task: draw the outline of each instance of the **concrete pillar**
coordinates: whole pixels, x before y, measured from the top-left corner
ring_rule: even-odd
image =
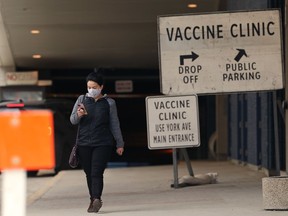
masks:
[[[274,177],[267,177],[262,179],[263,202],[264,208],[264,209],[269,210],[288,210],[288,192],[287,194],[288,188],[288,176],[278,176]]]
[[[285,101],[288,101],[288,89],[287,85],[288,81],[287,71],[288,59],[287,55],[288,53],[288,31],[287,18],[288,4],[288,0],[285,0],[285,35],[286,35],[285,40],[285,45],[286,43],[285,50],[285,54],[286,52],[285,59],[285,74],[284,72],[286,86],[285,89]],[[286,152],[285,157],[286,155],[286,172],[288,175],[288,126],[287,128],[288,122],[288,111],[286,108],[285,111],[285,126],[286,124],[285,130],[285,134]]]

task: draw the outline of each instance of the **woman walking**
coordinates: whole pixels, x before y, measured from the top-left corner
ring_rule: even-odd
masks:
[[[86,174],[87,184],[90,196],[90,202],[87,212],[98,212],[103,203],[101,198],[104,184],[103,179],[103,175],[112,152],[115,147],[116,142],[116,151],[118,155],[122,155],[124,150],[124,142],[123,140],[115,101],[107,96],[102,94],[103,84],[103,78],[98,72],[92,72],[86,77],[87,89],[88,93],[84,95],[79,96],[74,105],[70,118],[71,123],[75,125],[79,123],[78,138],[77,142],[78,146],[78,151],[80,162],[85,173]]]

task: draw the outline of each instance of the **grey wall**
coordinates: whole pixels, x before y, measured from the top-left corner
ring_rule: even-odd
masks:
[[[271,92],[259,92],[257,93],[234,94],[228,96],[228,144],[229,148],[228,155],[231,159],[244,163],[252,164],[257,166],[267,168],[272,174],[275,169],[275,146],[274,135],[275,131],[274,128],[273,105],[272,107],[273,97]],[[271,6],[267,0],[243,0],[239,1],[231,0],[227,0],[227,10],[242,10],[265,9]],[[280,143],[282,149],[285,144]],[[284,130],[280,125],[279,130]]]

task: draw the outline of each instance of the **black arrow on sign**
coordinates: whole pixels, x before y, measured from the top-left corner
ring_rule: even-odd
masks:
[[[246,51],[243,49],[236,49],[239,51],[237,55],[234,59],[235,61],[239,62],[244,55],[247,57]]]
[[[184,60],[187,59],[191,59],[192,61],[192,62],[198,58],[200,56],[198,55],[192,51],[191,54],[192,55],[181,55],[180,58],[180,65],[184,65]]]

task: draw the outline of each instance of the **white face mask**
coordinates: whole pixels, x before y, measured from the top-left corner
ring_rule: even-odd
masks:
[[[95,98],[101,94],[101,89],[95,89],[92,88],[88,89],[88,96],[91,97]]]

